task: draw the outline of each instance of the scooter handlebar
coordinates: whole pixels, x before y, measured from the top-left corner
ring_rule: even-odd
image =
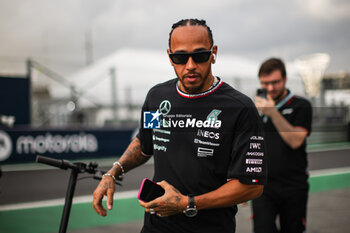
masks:
[[[95,163],[91,163],[87,165],[83,163],[72,163],[66,160],[50,158],[45,156],[37,155],[35,161],[39,163],[41,163],[67,170],[69,168],[79,170],[81,174],[85,172],[89,173],[94,174],[93,178],[99,180],[101,180],[103,176],[106,172],[101,170],[97,169],[98,165]],[[115,178],[119,181],[121,181],[122,180],[118,177]],[[115,181],[116,184],[121,185],[119,182]]]
[[[76,165],[69,162],[70,161],[65,160],[61,160],[48,157],[39,155],[37,155],[35,161],[39,163],[43,163],[49,165],[63,169],[72,168],[76,168]]]

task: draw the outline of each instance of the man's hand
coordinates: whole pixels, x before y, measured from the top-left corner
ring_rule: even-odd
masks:
[[[185,210],[188,203],[188,197],[184,195],[183,195],[174,187],[165,181],[164,181],[157,183],[162,187],[163,187],[165,191],[164,195],[149,202],[147,202],[139,201],[140,205],[144,207],[147,213],[156,214],[160,217],[165,217],[181,213]]]
[[[276,112],[275,103],[273,99],[268,95],[267,94],[267,99],[257,96],[255,99],[255,106],[257,107],[258,111],[264,115],[270,116]]]
[[[259,112],[263,114],[269,116],[272,122],[281,136],[284,142],[289,145],[292,149],[296,149],[300,147],[304,143],[305,139],[308,135],[308,132],[304,127],[294,126],[285,119],[275,107],[275,104],[272,98],[268,95],[266,99],[260,97],[256,97],[255,104]]]
[[[105,208],[104,208],[102,204],[102,200],[105,195],[107,195],[107,207],[110,211],[111,210],[113,205],[113,197],[115,190],[115,184],[113,178],[109,176],[104,176],[95,190],[93,194],[93,207],[98,214],[102,216],[106,216],[107,212]]]

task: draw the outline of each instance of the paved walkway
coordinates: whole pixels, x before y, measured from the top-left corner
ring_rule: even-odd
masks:
[[[342,189],[316,193],[312,193],[309,198],[308,210],[307,233],[349,233],[350,207],[350,188]],[[68,231],[71,233],[97,233],[95,232],[104,233],[139,233],[142,226],[142,221],[133,222],[93,228]],[[252,224],[250,220],[250,206],[239,206],[239,211],[236,217],[237,221],[237,226],[236,233],[251,233]]]
[[[309,167],[315,188],[310,195],[308,218],[308,233],[342,233],[349,232],[347,223],[350,218],[350,169],[349,144],[338,144],[334,147],[329,145],[325,148],[315,147],[309,154]],[[4,174],[0,181],[0,209],[5,205],[16,205],[24,203],[61,198],[62,204],[66,189],[69,172],[56,169],[46,170],[48,166],[37,164],[26,164],[24,165],[13,165],[3,166]],[[57,228],[63,207],[54,206],[47,209],[34,207],[24,210],[20,209],[12,212],[0,212],[0,232],[8,233],[27,232],[39,233],[35,230],[28,231],[31,227],[40,226],[43,233],[57,232]],[[116,218],[110,216],[112,221],[104,221],[92,211],[91,204],[87,203],[80,206],[75,217],[71,216],[70,226],[80,223],[79,227],[75,226],[75,230],[69,230],[68,233],[110,233],[114,232],[121,233],[133,233],[140,232],[142,221],[124,223],[129,220],[142,218],[142,209],[137,217],[127,218],[123,214],[123,223],[116,224]],[[154,165],[150,164],[131,171],[126,177],[123,186],[118,188],[119,195],[124,191],[137,190],[139,186],[139,180],[143,177],[152,177]],[[237,218],[237,233],[251,233],[250,206],[240,206]],[[89,179],[82,179],[77,186],[76,197],[87,195],[91,199],[92,190],[96,187],[97,181],[93,182]],[[130,207],[130,202],[119,202],[119,213],[125,213],[124,209],[129,210],[136,210],[138,206]],[[19,220],[24,230],[10,230],[6,227],[13,223],[16,227]],[[100,165],[110,166],[113,161],[109,159],[99,161]],[[328,173],[326,178],[322,177],[322,182],[316,177]],[[45,223],[51,227],[46,230],[42,227]],[[333,169],[338,173],[345,172],[341,175],[334,175]],[[81,229],[88,226],[88,222],[92,228]],[[18,186],[12,184],[18,184],[18,180],[22,180]],[[87,218],[91,215],[91,211],[94,218]],[[94,227],[102,224],[104,227]],[[22,195],[24,190],[27,195]]]

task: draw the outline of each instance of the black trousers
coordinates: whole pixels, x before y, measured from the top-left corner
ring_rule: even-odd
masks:
[[[258,198],[252,201],[253,221],[253,229],[254,233],[301,233],[305,232],[306,228],[306,218],[308,194],[308,190],[299,190],[288,193],[265,193]],[[276,224],[276,223],[277,215],[279,218],[279,229]]]

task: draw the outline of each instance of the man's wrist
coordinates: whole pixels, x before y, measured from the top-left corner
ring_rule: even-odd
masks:
[[[197,215],[198,211],[196,207],[195,198],[194,200],[194,195],[190,195],[192,194],[188,195],[188,203],[185,210],[184,209],[184,214],[188,217],[195,217]]]
[[[115,176],[118,180],[122,180],[124,176],[125,172],[124,174],[124,168],[120,163],[120,162],[116,161],[118,162],[114,162],[112,168],[107,172]]]
[[[118,161],[117,161],[113,163],[113,167],[119,167],[120,169],[120,173],[122,173],[118,175],[118,177],[121,181],[123,179],[125,172],[123,165]]]
[[[104,173],[106,174],[102,175],[102,178],[107,177],[111,177],[114,181],[115,183],[116,181],[116,180],[115,176],[109,173]]]
[[[277,110],[275,107],[272,109],[271,109],[268,116],[272,119],[278,116],[279,114],[278,108]]]
[[[180,206],[181,212],[182,212],[184,213],[187,208],[189,202],[189,198],[186,194],[186,196],[182,196],[184,197],[181,199],[180,205],[181,207]]]
[[[268,109],[264,109],[266,110],[262,113],[265,115],[271,118],[275,117],[275,116],[278,111],[275,107],[265,107]]]

